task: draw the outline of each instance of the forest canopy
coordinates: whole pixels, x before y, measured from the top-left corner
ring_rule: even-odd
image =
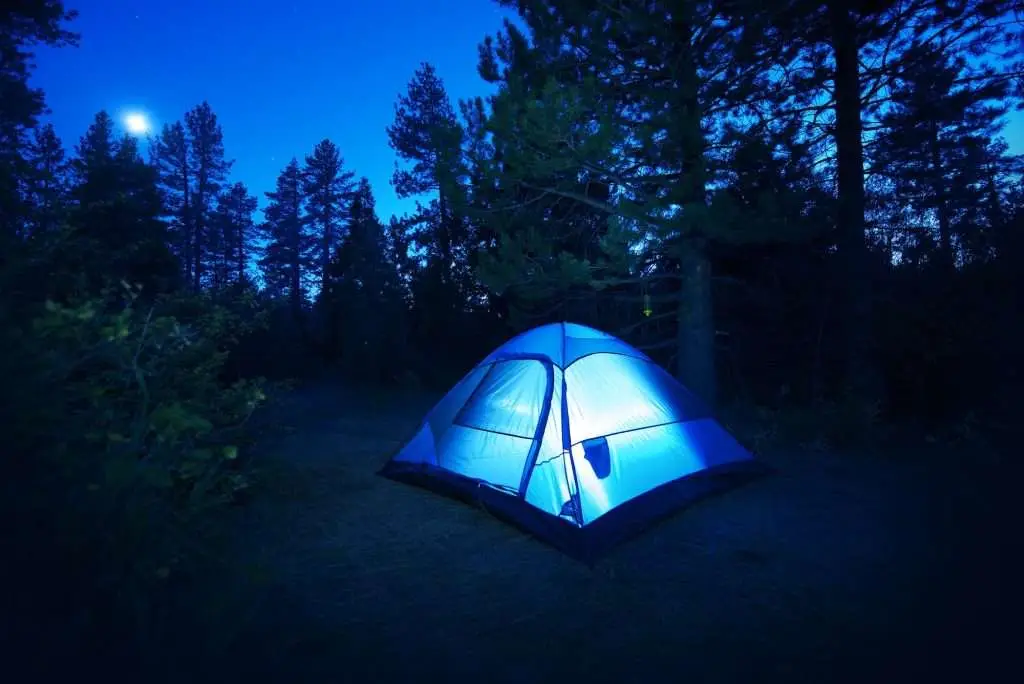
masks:
[[[1006,327],[1020,292],[1022,161],[1000,136],[1009,111],[1022,107],[1021,3],[1008,0],[890,0],[850,5],[812,0],[590,3],[544,0],[497,3],[519,14],[479,45],[479,73],[495,94],[452,103],[434,66],[421,63],[398,100],[386,136],[399,163],[391,183],[399,196],[417,199],[415,212],[385,220],[376,212],[373,188],[346,161],[339,143],[325,139],[285,163],[273,188],[250,188],[233,179],[229,145],[212,103],[203,101],[155,133],[145,148],[103,111],[73,145],[42,122],[46,97],[31,85],[31,49],[40,44],[75,47],[74,14],[55,0],[40,0],[5,18],[5,88],[0,186],[5,319],[35,347],[29,323],[50,306],[124,306],[123,283],[145,307],[170,300],[260,313],[258,329],[236,337],[224,370],[236,377],[290,377],[332,367],[353,382],[446,385],[497,342],[529,326],[570,319],[620,335],[648,352],[708,401],[813,404],[854,401],[883,413],[938,420],[995,407],[1019,376],[1019,354]]]

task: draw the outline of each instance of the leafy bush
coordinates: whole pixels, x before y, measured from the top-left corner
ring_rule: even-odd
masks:
[[[87,624],[90,616],[151,601],[157,588],[178,576],[185,576],[217,511],[236,500],[250,485],[240,454],[244,455],[246,422],[265,398],[262,379],[224,383],[221,374],[230,346],[261,321],[254,303],[239,299],[229,309],[201,295],[176,295],[147,302],[138,288],[123,284],[99,297],[61,304],[49,300],[31,322],[8,331],[8,365],[21,374],[19,385],[5,388],[18,448],[9,466],[18,472],[18,486],[5,501],[23,521],[24,545],[35,548],[36,560],[47,558],[74,569],[75,600]]]

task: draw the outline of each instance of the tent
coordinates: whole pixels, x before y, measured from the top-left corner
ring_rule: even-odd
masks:
[[[714,420],[707,406],[643,353],[614,336],[574,323],[555,323],[534,328],[511,339],[480,362],[433,407],[413,437],[387,463],[379,474],[474,502],[577,558],[593,560],[618,542],[698,498],[736,485],[767,470]]]

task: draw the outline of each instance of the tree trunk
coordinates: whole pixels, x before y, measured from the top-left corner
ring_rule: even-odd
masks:
[[[237,238],[237,273],[238,283],[242,284],[245,280],[246,255],[245,242],[245,218],[240,215],[238,219]]]
[[[444,190],[442,188],[439,193],[439,220],[438,224],[439,238],[439,249],[442,262],[441,275],[442,283],[446,285],[450,284],[452,272],[452,261],[451,228],[448,218],[448,205]]]
[[[691,11],[684,11],[672,16],[673,32],[678,37],[679,47],[678,63],[681,69],[676,78],[674,100],[678,113],[674,134],[684,176],[675,190],[682,208],[685,230],[678,247],[682,280],[678,299],[676,369],[681,382],[713,407],[717,400],[717,383],[715,357],[715,329],[712,299],[711,263],[707,250],[708,226],[704,225],[707,187],[703,110],[699,95],[700,77],[693,51],[693,29]]]
[[[329,271],[332,248],[332,218],[329,207],[322,207],[323,224],[322,228],[323,232],[321,237],[322,241],[322,248],[320,268],[320,284],[321,292],[325,291],[328,286]]]
[[[205,241],[207,237],[208,228],[207,223],[208,219],[209,193],[209,170],[202,163],[197,171],[197,186],[195,194],[194,229],[194,279],[193,286],[195,291],[199,292],[202,286],[203,264],[203,258],[206,246]]]
[[[869,256],[864,231],[865,194],[863,164],[862,113],[858,47],[856,26],[845,3],[840,0],[833,0],[830,9],[832,44],[835,55],[836,136],[839,204],[837,217],[838,253],[842,279],[840,283],[842,327],[842,337],[846,342],[844,375],[846,392],[867,401],[877,398],[877,380],[874,367],[869,358],[869,342],[871,338],[872,298]]]
[[[180,217],[182,234],[180,237],[184,263],[186,283],[190,283],[192,278],[193,266],[192,244],[193,240],[193,229],[190,190],[190,179],[186,168],[182,172],[181,178],[183,187],[183,200]]]
[[[929,132],[929,149],[932,167],[931,171],[933,190],[935,194],[936,209],[939,228],[939,251],[940,267],[946,274],[953,272],[955,262],[953,254],[951,220],[948,209],[947,194],[943,178],[943,171],[937,126],[933,124]]]
[[[193,289],[198,293],[201,288],[202,278],[203,238],[205,231],[205,218],[203,215],[203,207],[199,205],[194,224],[193,258],[194,262],[193,279]]]
[[[301,312],[301,268],[300,237],[299,233],[300,229],[297,210],[292,217],[291,234],[290,238],[292,250],[291,261],[289,273],[289,300],[293,315],[297,321]]]
[[[717,387],[715,365],[715,331],[712,302],[711,264],[703,240],[691,239],[682,248],[680,263],[683,278],[678,302],[677,329],[677,376],[686,387],[713,406],[717,400]]]

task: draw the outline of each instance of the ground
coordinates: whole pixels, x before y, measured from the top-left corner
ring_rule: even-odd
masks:
[[[196,681],[195,665],[179,654],[191,652],[218,681],[474,681],[500,682],[577,681],[827,682],[910,681],[970,665],[975,678],[996,660],[975,657],[1000,586],[993,553],[978,533],[990,496],[954,462],[913,453],[844,455],[805,448],[770,448],[760,455],[779,469],[775,475],[699,504],[654,526],[591,569],[473,507],[376,476],[375,472],[412,431],[434,397],[376,394],[365,400],[352,391],[327,385],[297,391],[279,415],[291,429],[259,445],[254,462],[267,477],[239,517],[231,548],[232,559],[255,575],[236,584],[262,587],[239,598],[221,590],[236,619],[219,644],[182,644],[161,667],[170,679]]]

